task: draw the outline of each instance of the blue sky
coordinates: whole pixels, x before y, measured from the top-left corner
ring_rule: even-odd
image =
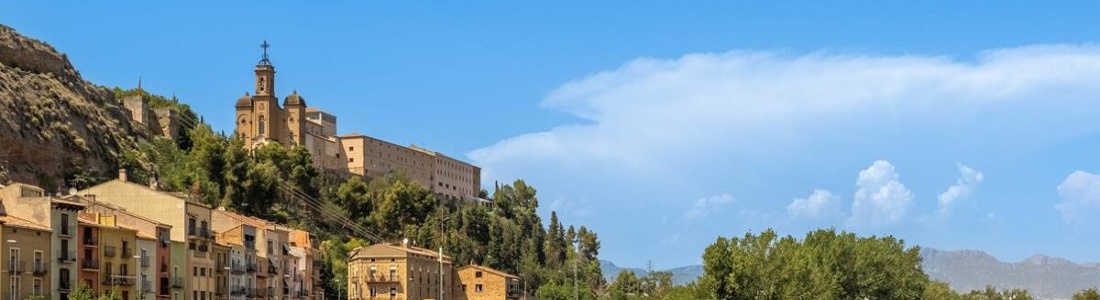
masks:
[[[545,215],[553,208],[569,223],[585,224],[601,233],[603,258],[636,267],[651,259],[658,268],[698,263],[702,249],[716,238],[772,227],[795,236],[817,227],[834,227],[866,234],[892,234],[921,245],[943,249],[980,249],[1014,262],[1039,252],[1081,262],[1100,261],[1094,249],[1100,245],[1100,182],[1100,163],[1095,157],[1100,138],[1100,34],[1094,2],[1055,5],[956,1],[882,4],[876,1],[755,3],[709,2],[557,2],[335,3],[316,5],[259,2],[146,3],[64,3],[0,1],[0,22],[65,51],[87,80],[103,85],[133,87],[139,76],[151,92],[181,97],[217,129],[230,130],[233,101],[249,90],[261,40],[271,41],[270,56],[278,71],[277,94],[298,90],[311,105],[338,114],[341,133],[362,132],[402,144],[416,143],[475,162],[485,168],[485,184],[522,178],[537,186]]]

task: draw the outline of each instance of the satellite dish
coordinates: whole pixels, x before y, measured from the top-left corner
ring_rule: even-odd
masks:
[[[68,191],[68,194],[71,195],[75,195],[77,193],[77,189],[76,189],[72,187],[70,187]]]

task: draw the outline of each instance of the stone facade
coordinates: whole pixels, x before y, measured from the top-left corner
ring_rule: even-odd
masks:
[[[128,96],[123,99],[123,106],[130,112],[131,122],[147,128],[155,134],[173,140],[178,139],[180,122],[179,117],[174,111],[167,107],[152,109],[148,106],[148,101],[140,94],[143,93],[139,87],[138,91],[139,95]]]
[[[444,275],[442,281],[442,290],[449,292],[444,294],[442,299],[450,299],[451,283],[453,275],[451,257],[443,255],[441,264],[438,252],[402,244],[383,243],[354,249],[348,253],[348,280],[347,284],[348,300],[362,300],[379,299],[404,300],[439,299],[440,291],[440,271]]]
[[[519,277],[501,271],[486,267],[477,265],[471,265],[458,269],[456,278],[459,280],[455,285],[456,290],[454,300],[518,300],[522,292],[520,284]]]

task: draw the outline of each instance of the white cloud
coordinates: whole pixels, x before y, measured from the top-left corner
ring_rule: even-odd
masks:
[[[857,189],[852,205],[852,214],[848,221],[850,227],[866,228],[888,227],[902,221],[912,203],[914,197],[912,192],[901,183],[894,166],[889,161],[879,160],[860,172],[856,182]]]
[[[687,219],[699,219],[704,218],[714,211],[723,206],[734,202],[735,198],[729,194],[721,194],[718,195],[702,198],[695,201],[690,208],[683,216]]]
[[[468,153],[471,158],[485,168],[486,176],[525,177],[537,168],[574,171],[596,170],[632,174],[666,174],[672,172],[696,174],[692,163],[703,164],[714,155],[724,155],[734,162],[772,156],[793,149],[812,149],[822,155],[851,151],[853,137],[878,141],[870,144],[882,147],[896,141],[918,145],[973,140],[971,136],[983,136],[975,143],[956,143],[957,147],[980,149],[1013,149],[1012,145],[1034,146],[1053,139],[1095,130],[1098,123],[1090,121],[1100,112],[1100,102],[1093,101],[1100,90],[1100,45],[1043,45],[982,52],[972,62],[937,56],[842,54],[791,55],[764,51],[740,51],[686,55],[676,59],[638,58],[618,68],[581,78],[558,87],[541,102],[542,108],[563,111],[585,121],[541,131],[518,135]],[[806,144],[822,147],[804,148]]]
[[[1057,190],[1063,201],[1062,203],[1055,205],[1056,209],[1061,212],[1064,222],[1076,225],[1083,225],[1100,213],[1100,175],[1098,175],[1078,170],[1067,177],[1062,183],[1058,185]]]
[[[956,201],[968,197],[974,188],[982,181],[984,177],[983,173],[958,162],[957,166],[960,173],[960,177],[954,185],[950,186],[947,190],[940,194],[938,199],[940,207],[941,214],[946,214]]]
[[[808,198],[795,198],[787,207],[787,212],[790,217],[798,218],[803,217],[813,219],[823,219],[836,216],[840,213],[841,206],[840,201],[840,197],[827,190],[817,189]]]

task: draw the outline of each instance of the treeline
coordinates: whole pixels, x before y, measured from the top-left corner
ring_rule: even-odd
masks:
[[[416,246],[435,249],[441,245],[458,267],[474,263],[519,275],[526,281],[529,294],[568,294],[572,300],[572,283],[575,266],[581,297],[593,300],[605,286],[598,260],[600,244],[597,234],[588,228],[562,224],[554,211],[546,225],[537,213],[539,204],[536,189],[521,180],[496,186],[492,192],[482,191],[482,196],[491,196],[491,207],[470,202],[439,200],[428,189],[399,173],[368,179],[356,175],[328,172],[314,168],[310,152],[299,146],[287,148],[273,142],[248,151],[243,140],[234,135],[215,132],[195,116],[184,103],[145,93],[152,107],[170,107],[181,111],[181,138],[174,141],[155,137],[137,142],[135,146],[122,152],[117,159],[118,167],[127,169],[130,181],[145,184],[154,182],[160,190],[189,194],[209,204],[309,231],[321,242],[320,269],[325,290],[330,293],[345,289],[347,250],[376,241],[397,242],[407,237]],[[114,177],[109,175],[87,173],[77,166],[66,179],[67,186],[84,188]],[[115,89],[120,98],[138,92]],[[355,229],[369,229],[365,235]]]
[[[680,286],[673,286],[670,272],[653,272],[639,278],[630,271],[623,271],[609,287],[609,299],[671,299],[678,300],[701,299],[923,299],[950,300],[1023,300],[1034,299],[1028,291],[1020,289],[998,290],[992,287],[960,294],[949,288],[947,284],[929,279],[922,269],[919,247],[906,247],[903,241],[890,237],[859,237],[852,233],[823,229],[807,233],[801,240],[790,236],[780,237],[770,229],[758,234],[748,233],[740,237],[719,238],[705,250],[703,257],[705,274],[696,282]],[[1100,294],[1094,289],[1078,292],[1072,299],[1100,299]]]

